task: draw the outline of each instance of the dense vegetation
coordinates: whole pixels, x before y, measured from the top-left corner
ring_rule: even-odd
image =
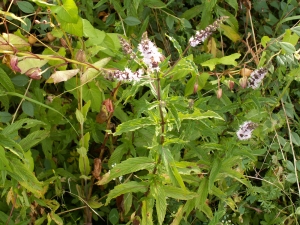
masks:
[[[187,0],[183,1],[165,0],[57,0],[53,1],[35,0],[4,1],[0,5],[0,57],[0,166],[0,224],[87,224],[173,224],[191,225],[248,224],[298,224],[300,212],[299,157],[300,69],[299,65],[300,9],[297,0]]]

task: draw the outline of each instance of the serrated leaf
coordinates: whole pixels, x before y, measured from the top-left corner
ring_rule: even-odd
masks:
[[[290,44],[292,43],[284,42],[279,42],[281,49],[282,47],[283,53],[288,54],[293,54],[296,50],[294,46],[295,45]]]
[[[97,183],[98,185],[102,185],[107,183],[113,179],[131,173],[142,170],[150,170],[150,171],[154,168],[155,164],[155,163],[152,159],[145,157],[138,157],[136,158],[130,158],[113,167],[111,171],[105,174],[103,178],[98,182]]]
[[[138,18],[131,16],[129,16],[125,18],[124,21],[128,26],[135,26],[141,23],[141,22]]]
[[[268,36],[263,36],[261,39],[261,43],[263,47],[266,47],[267,43],[271,40]]]
[[[141,192],[143,193],[147,191],[148,189],[148,184],[147,184],[143,182],[130,181],[130,182],[120,184],[114,187],[114,189],[110,191],[107,197],[105,205],[108,205],[111,200],[112,199],[117,197],[123,194],[128,193],[132,193]]]
[[[137,119],[133,119],[129,121],[127,121],[121,124],[117,127],[116,131],[113,135],[115,136],[120,135],[123,133],[130,132],[135,130],[140,129],[146,126],[148,126],[155,125],[155,121],[154,121],[149,118],[139,118]]]
[[[235,60],[239,58],[242,55],[238,53],[236,53],[220,58],[214,58],[200,64],[203,66],[207,66],[209,67],[211,71],[215,69],[215,67],[217,64],[230,65],[236,66],[237,64],[237,62]]]
[[[158,221],[160,225],[163,224],[164,219],[165,217],[167,205],[166,198],[166,194],[161,184],[157,182],[152,184],[150,188],[151,192],[151,193],[154,197],[156,201],[156,209]]]
[[[178,52],[181,57],[182,54],[182,49],[180,45],[175,38],[171,37],[167,35],[166,35],[173,44],[173,45]]]
[[[47,125],[43,122],[38,120],[27,118],[23,119],[21,119],[12,124],[11,124],[3,129],[1,132],[1,134],[5,135],[9,135],[13,133],[21,128],[28,129],[35,126],[40,125]]]
[[[178,114],[180,119],[183,120],[187,119],[194,120],[199,120],[207,118],[213,118],[217,119],[224,120],[220,115],[212,111],[209,111],[209,110],[205,112],[204,113],[200,112],[200,110],[196,108],[193,113],[189,114],[184,114],[180,112]]]
[[[2,134],[0,134],[0,145],[9,150],[14,154],[20,158],[20,159],[24,159],[24,152],[21,146],[13,140],[10,138]]]
[[[170,197],[176,199],[183,200],[187,200],[192,199],[198,196],[199,195],[193,192],[187,191],[189,190],[184,190],[180,188],[173,186],[168,185],[164,185],[163,188],[167,197]]]
[[[69,80],[70,79],[74,76],[79,72],[79,69],[72,69],[74,70],[57,71],[52,74],[46,82],[47,83],[54,83],[54,84]]]
[[[215,158],[213,161],[212,166],[210,173],[208,187],[209,192],[211,192],[213,185],[214,187],[214,181],[215,183],[216,177],[217,177],[222,166],[221,160],[219,158]]]
[[[173,158],[172,154],[169,149],[161,146],[159,146],[159,151],[162,157],[162,161],[169,176],[173,184],[178,186],[178,185],[184,190],[186,190],[186,188],[182,178],[178,171],[176,167],[174,158]]]
[[[142,201],[142,224],[140,225],[153,225],[153,214],[154,200],[153,198],[149,198],[149,197]]]
[[[39,130],[31,133],[24,138],[19,142],[19,144],[23,149],[25,151],[29,150],[31,148],[36,145],[41,141],[50,135],[49,131],[43,130]]]

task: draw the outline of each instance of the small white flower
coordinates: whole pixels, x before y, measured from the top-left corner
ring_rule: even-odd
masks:
[[[257,89],[267,73],[267,69],[265,68],[259,68],[261,69],[254,70],[250,75],[248,81],[248,87],[251,87],[253,89]]]
[[[256,128],[257,124],[254,123],[250,121],[247,121],[245,122],[241,125],[239,129],[236,133],[238,138],[241,140],[246,140],[251,138],[253,130]]]
[[[151,72],[157,71],[156,72],[160,71],[159,64],[162,60],[162,55],[158,50],[158,48],[154,45],[153,41],[152,43],[149,39],[145,39],[141,41],[142,42],[138,45],[138,49],[141,53],[142,54],[144,63],[147,65]]]
[[[120,81],[127,81],[131,82],[132,81],[136,82],[140,81],[143,74],[143,70],[141,69],[135,72],[132,72],[129,68],[125,68],[125,70],[123,71],[118,70],[114,72],[114,73],[110,75],[113,79],[116,79]]]

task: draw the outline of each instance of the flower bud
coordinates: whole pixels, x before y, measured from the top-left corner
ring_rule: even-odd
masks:
[[[10,65],[11,69],[15,72],[21,72],[21,70],[18,66],[18,57],[14,55],[10,55]]]
[[[78,50],[75,57],[77,61],[82,62],[86,62],[86,56],[85,52],[81,49],[79,50]]]
[[[34,80],[38,80],[41,79],[41,69],[37,67],[33,68],[32,68],[26,71],[25,74],[25,75]]]
[[[222,89],[220,87],[217,91],[217,97],[219,100],[222,96]]]
[[[240,75],[244,77],[244,76],[249,77],[252,72],[253,71],[247,68],[244,68],[240,70]]]
[[[239,81],[240,86],[244,89],[247,87],[247,77],[245,76],[243,76]]]
[[[33,44],[37,42],[37,39],[35,34],[30,34],[28,38],[28,43],[32,45]]]
[[[228,82],[228,86],[230,90],[233,90],[235,84],[234,81],[229,80]]]
[[[49,42],[53,42],[56,38],[57,37],[54,37],[49,31],[46,35],[46,37]]]
[[[198,83],[195,83],[194,86],[193,90],[193,94],[196,94],[198,90],[198,85],[199,87]]]

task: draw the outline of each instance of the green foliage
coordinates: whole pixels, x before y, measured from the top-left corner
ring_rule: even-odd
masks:
[[[138,0],[102,0],[95,2],[86,0],[76,1],[72,0],[52,1],[31,0],[27,1],[4,1],[1,5],[0,15],[3,26],[0,38],[0,53],[2,60],[0,67],[0,186],[1,192],[0,223],[7,224],[162,224],[297,224],[300,212],[299,158],[300,134],[299,128],[300,94],[299,40],[300,36],[298,2],[294,0],[285,1],[189,0],[184,1]]]

